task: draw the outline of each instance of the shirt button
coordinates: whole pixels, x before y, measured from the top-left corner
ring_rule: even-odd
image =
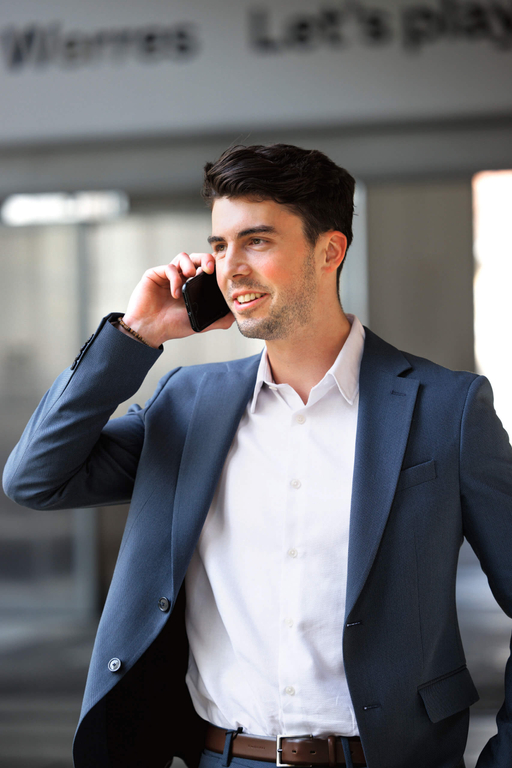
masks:
[[[295,690],[293,686],[287,686],[285,690],[286,694],[291,696],[295,695]]]
[[[291,618],[287,618],[285,619],[285,623],[289,628],[293,627],[294,623],[293,619]]]
[[[293,548],[290,548],[288,551],[288,555],[293,558],[296,558],[298,554],[298,553],[297,549]]]
[[[304,424],[306,420],[306,417],[302,414],[298,414],[296,417],[296,422],[299,424]]]
[[[291,480],[290,484],[294,489],[298,489],[301,487],[301,483],[300,480],[296,479],[292,479],[294,480]]]

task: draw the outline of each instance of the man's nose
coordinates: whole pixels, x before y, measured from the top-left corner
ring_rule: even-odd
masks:
[[[244,250],[235,244],[231,244],[227,248],[225,256],[223,268],[226,277],[232,279],[238,276],[247,276],[252,271],[247,261]]]

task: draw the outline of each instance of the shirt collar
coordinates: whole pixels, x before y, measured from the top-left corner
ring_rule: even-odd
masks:
[[[365,333],[363,326],[356,316],[347,313],[346,317],[351,325],[351,329],[347,338],[335,361],[322,380],[314,387],[312,391],[318,387],[325,387],[326,379],[332,378],[336,383],[340,392],[350,405],[354,404],[359,388],[359,374],[364,345]],[[250,412],[254,413],[259,394],[264,384],[274,388],[278,387],[273,380],[267,353],[266,346],[262,352],[250,407]]]

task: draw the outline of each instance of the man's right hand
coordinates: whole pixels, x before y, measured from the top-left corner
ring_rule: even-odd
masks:
[[[214,273],[215,262],[211,253],[197,253],[187,254],[182,252],[168,264],[147,270],[131,295],[126,312],[123,319],[126,324],[144,338],[150,346],[157,348],[164,342],[171,339],[182,338],[193,334],[182,294],[182,288],[187,279],[194,276],[200,268],[207,273]],[[228,329],[234,321],[234,316],[230,313],[211,325],[207,330]]]

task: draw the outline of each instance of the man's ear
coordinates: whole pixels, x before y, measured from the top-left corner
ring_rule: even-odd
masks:
[[[326,238],[323,269],[329,272],[336,271],[342,262],[345,256],[347,248],[347,238],[341,231],[330,231],[324,234]]]

